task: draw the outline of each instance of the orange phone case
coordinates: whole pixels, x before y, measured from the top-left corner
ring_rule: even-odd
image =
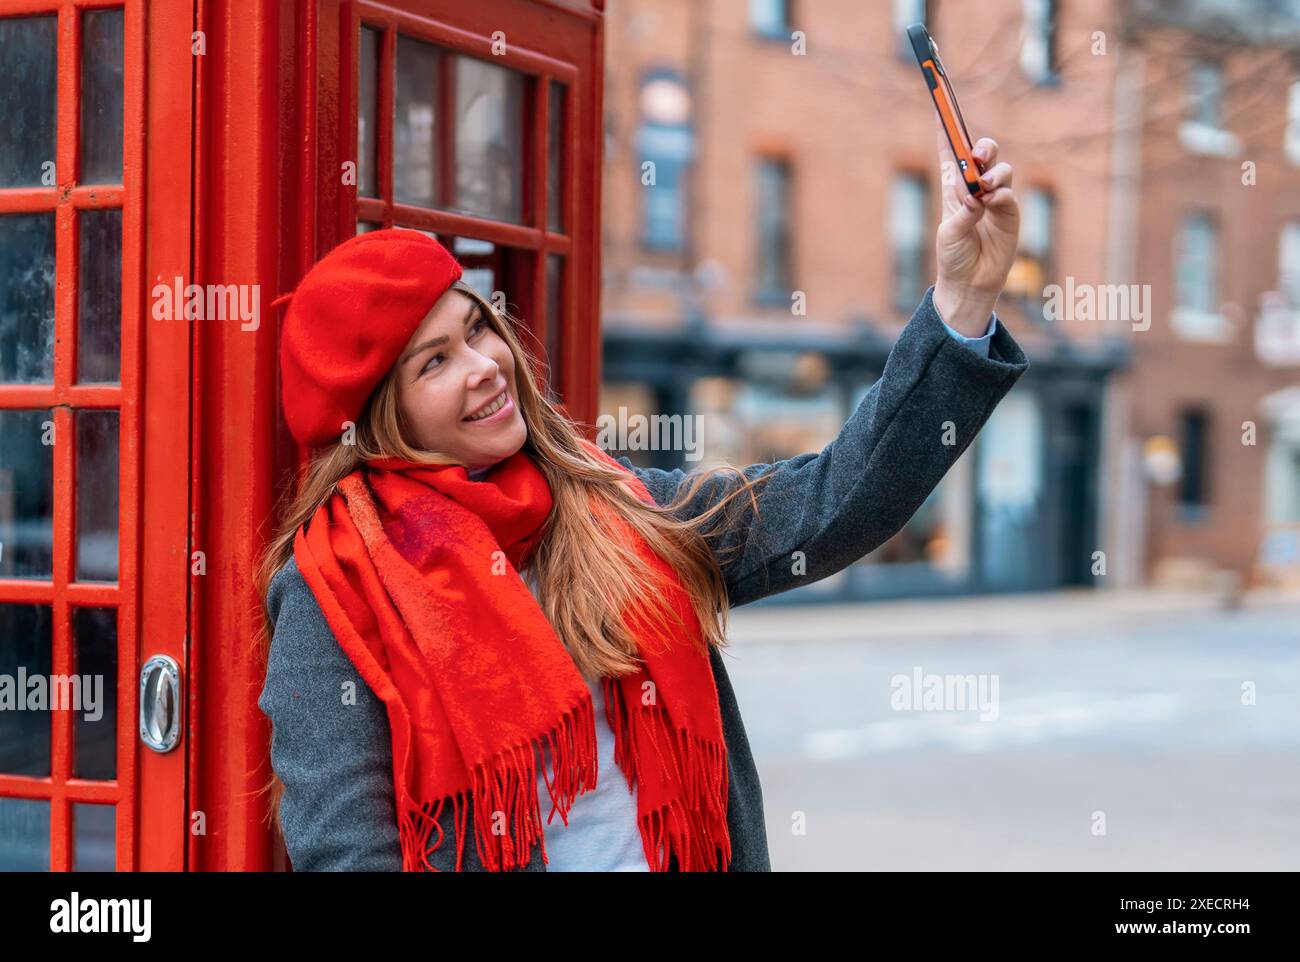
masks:
[[[973,145],[963,119],[958,103],[938,54],[937,46],[922,23],[917,23],[907,28],[907,33],[930,92],[963,179],[970,193],[977,197],[987,192],[978,179],[985,169],[973,156]]]

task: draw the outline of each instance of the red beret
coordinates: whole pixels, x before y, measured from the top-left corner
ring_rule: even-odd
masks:
[[[281,332],[280,357],[282,402],[288,428],[299,443],[312,448],[340,439],[347,421],[357,421],[369,396],[392,367],[430,309],[463,272],[462,265],[438,241],[418,231],[396,228],[366,232],[339,244],[310,269],[292,294]]]

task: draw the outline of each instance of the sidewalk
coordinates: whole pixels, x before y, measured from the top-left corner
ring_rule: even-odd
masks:
[[[1087,633],[1122,624],[1130,627],[1200,616],[1231,617],[1234,612],[1218,592],[1145,589],[1092,590],[1070,589],[1059,591],[915,599],[844,604],[755,607],[743,607],[730,611],[728,638],[738,645],[791,642],[813,633],[825,640],[893,641],[920,638],[1002,638]],[[1271,589],[1258,589],[1242,593],[1236,613],[1294,608],[1296,613],[1296,640],[1300,644],[1300,592]]]

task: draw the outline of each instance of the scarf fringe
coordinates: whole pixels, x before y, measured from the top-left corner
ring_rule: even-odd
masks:
[[[729,777],[725,745],[690,734],[684,727],[672,727],[664,709],[657,704],[629,714],[623,699],[622,686],[614,679],[606,679],[607,719],[615,733],[615,760],[624,773],[631,793],[635,788],[641,763],[637,735],[644,732],[654,749],[663,773],[671,769],[684,795],[638,817],[646,861],[652,871],[667,872],[670,867],[670,857],[675,855],[679,871],[725,871],[732,858],[727,818]]]
[[[552,759],[553,779],[543,777],[553,804],[548,823],[558,809],[567,826],[567,814],[577,795],[596,787],[597,756],[592,699],[587,694],[549,731],[534,739],[508,748],[486,762],[473,766],[469,794],[472,798],[476,849],[483,866],[490,871],[511,871],[529,864],[534,843],[541,844],[543,862],[547,862],[537,788],[537,749],[545,739]],[[445,839],[439,821],[447,797],[429,803],[407,799],[399,820],[399,835],[403,856],[403,871],[439,871],[428,859],[429,853],[438,850]],[[466,793],[460,792],[448,797],[453,801],[457,842],[456,871],[463,871],[464,839],[466,824]],[[496,813],[514,813],[505,833],[494,832]],[[431,847],[427,843],[435,828],[439,835]]]

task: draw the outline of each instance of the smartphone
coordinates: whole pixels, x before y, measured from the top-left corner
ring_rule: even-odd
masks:
[[[923,24],[917,23],[907,27],[907,34],[925,79],[960,172],[970,194],[977,197],[987,192],[979,180],[985,168],[973,157],[973,145],[955,95],[939,57],[937,46]]]

